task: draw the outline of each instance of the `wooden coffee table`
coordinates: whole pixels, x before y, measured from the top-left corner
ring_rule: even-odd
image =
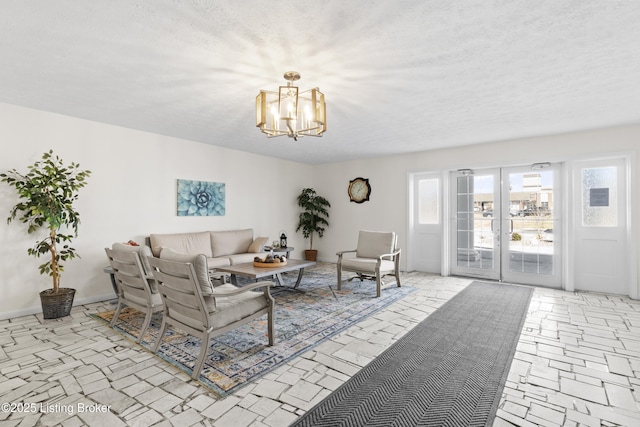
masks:
[[[284,287],[284,282],[282,278],[282,273],[298,270],[298,277],[292,289],[297,289],[303,276],[304,268],[316,265],[316,262],[303,260],[287,259],[287,265],[275,267],[256,267],[251,263],[245,263],[222,267],[216,267],[216,271],[230,273],[232,284],[237,285],[237,276],[247,277],[255,280],[267,277],[276,277],[278,287]]]

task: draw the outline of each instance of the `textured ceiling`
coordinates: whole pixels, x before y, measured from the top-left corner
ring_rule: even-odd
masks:
[[[180,138],[307,163],[321,163],[634,123],[640,123],[640,1],[592,0],[403,1],[379,0],[268,1],[264,0],[74,0],[3,0],[0,15],[0,101]],[[317,86],[326,94],[328,130],[323,138],[304,138],[296,142],[286,137],[268,139],[255,128],[255,97],[260,89],[276,90],[286,70],[299,71],[301,90]]]

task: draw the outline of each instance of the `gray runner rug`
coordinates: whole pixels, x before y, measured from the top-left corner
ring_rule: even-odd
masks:
[[[292,426],[482,426],[492,424],[534,289],[529,287],[482,282],[473,282],[425,319],[330,395],[293,423]]]

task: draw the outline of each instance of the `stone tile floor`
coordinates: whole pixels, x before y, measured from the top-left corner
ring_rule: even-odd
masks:
[[[89,316],[96,311],[113,310],[114,300],[75,307],[70,317],[58,320],[44,320],[35,315],[0,321],[0,426],[150,426],[286,426],[335,389],[387,347],[472,281],[464,278],[443,277],[422,273],[404,273],[402,277],[404,285],[416,287],[418,291],[270,373],[225,399],[219,399],[188,376]],[[613,295],[562,291],[536,288],[493,426],[640,426],[640,301]],[[328,272],[335,272],[335,264],[320,263],[316,268]]]

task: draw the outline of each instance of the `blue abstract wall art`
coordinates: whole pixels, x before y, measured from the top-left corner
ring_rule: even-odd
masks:
[[[177,192],[177,216],[225,216],[225,183],[185,180],[178,179]]]

